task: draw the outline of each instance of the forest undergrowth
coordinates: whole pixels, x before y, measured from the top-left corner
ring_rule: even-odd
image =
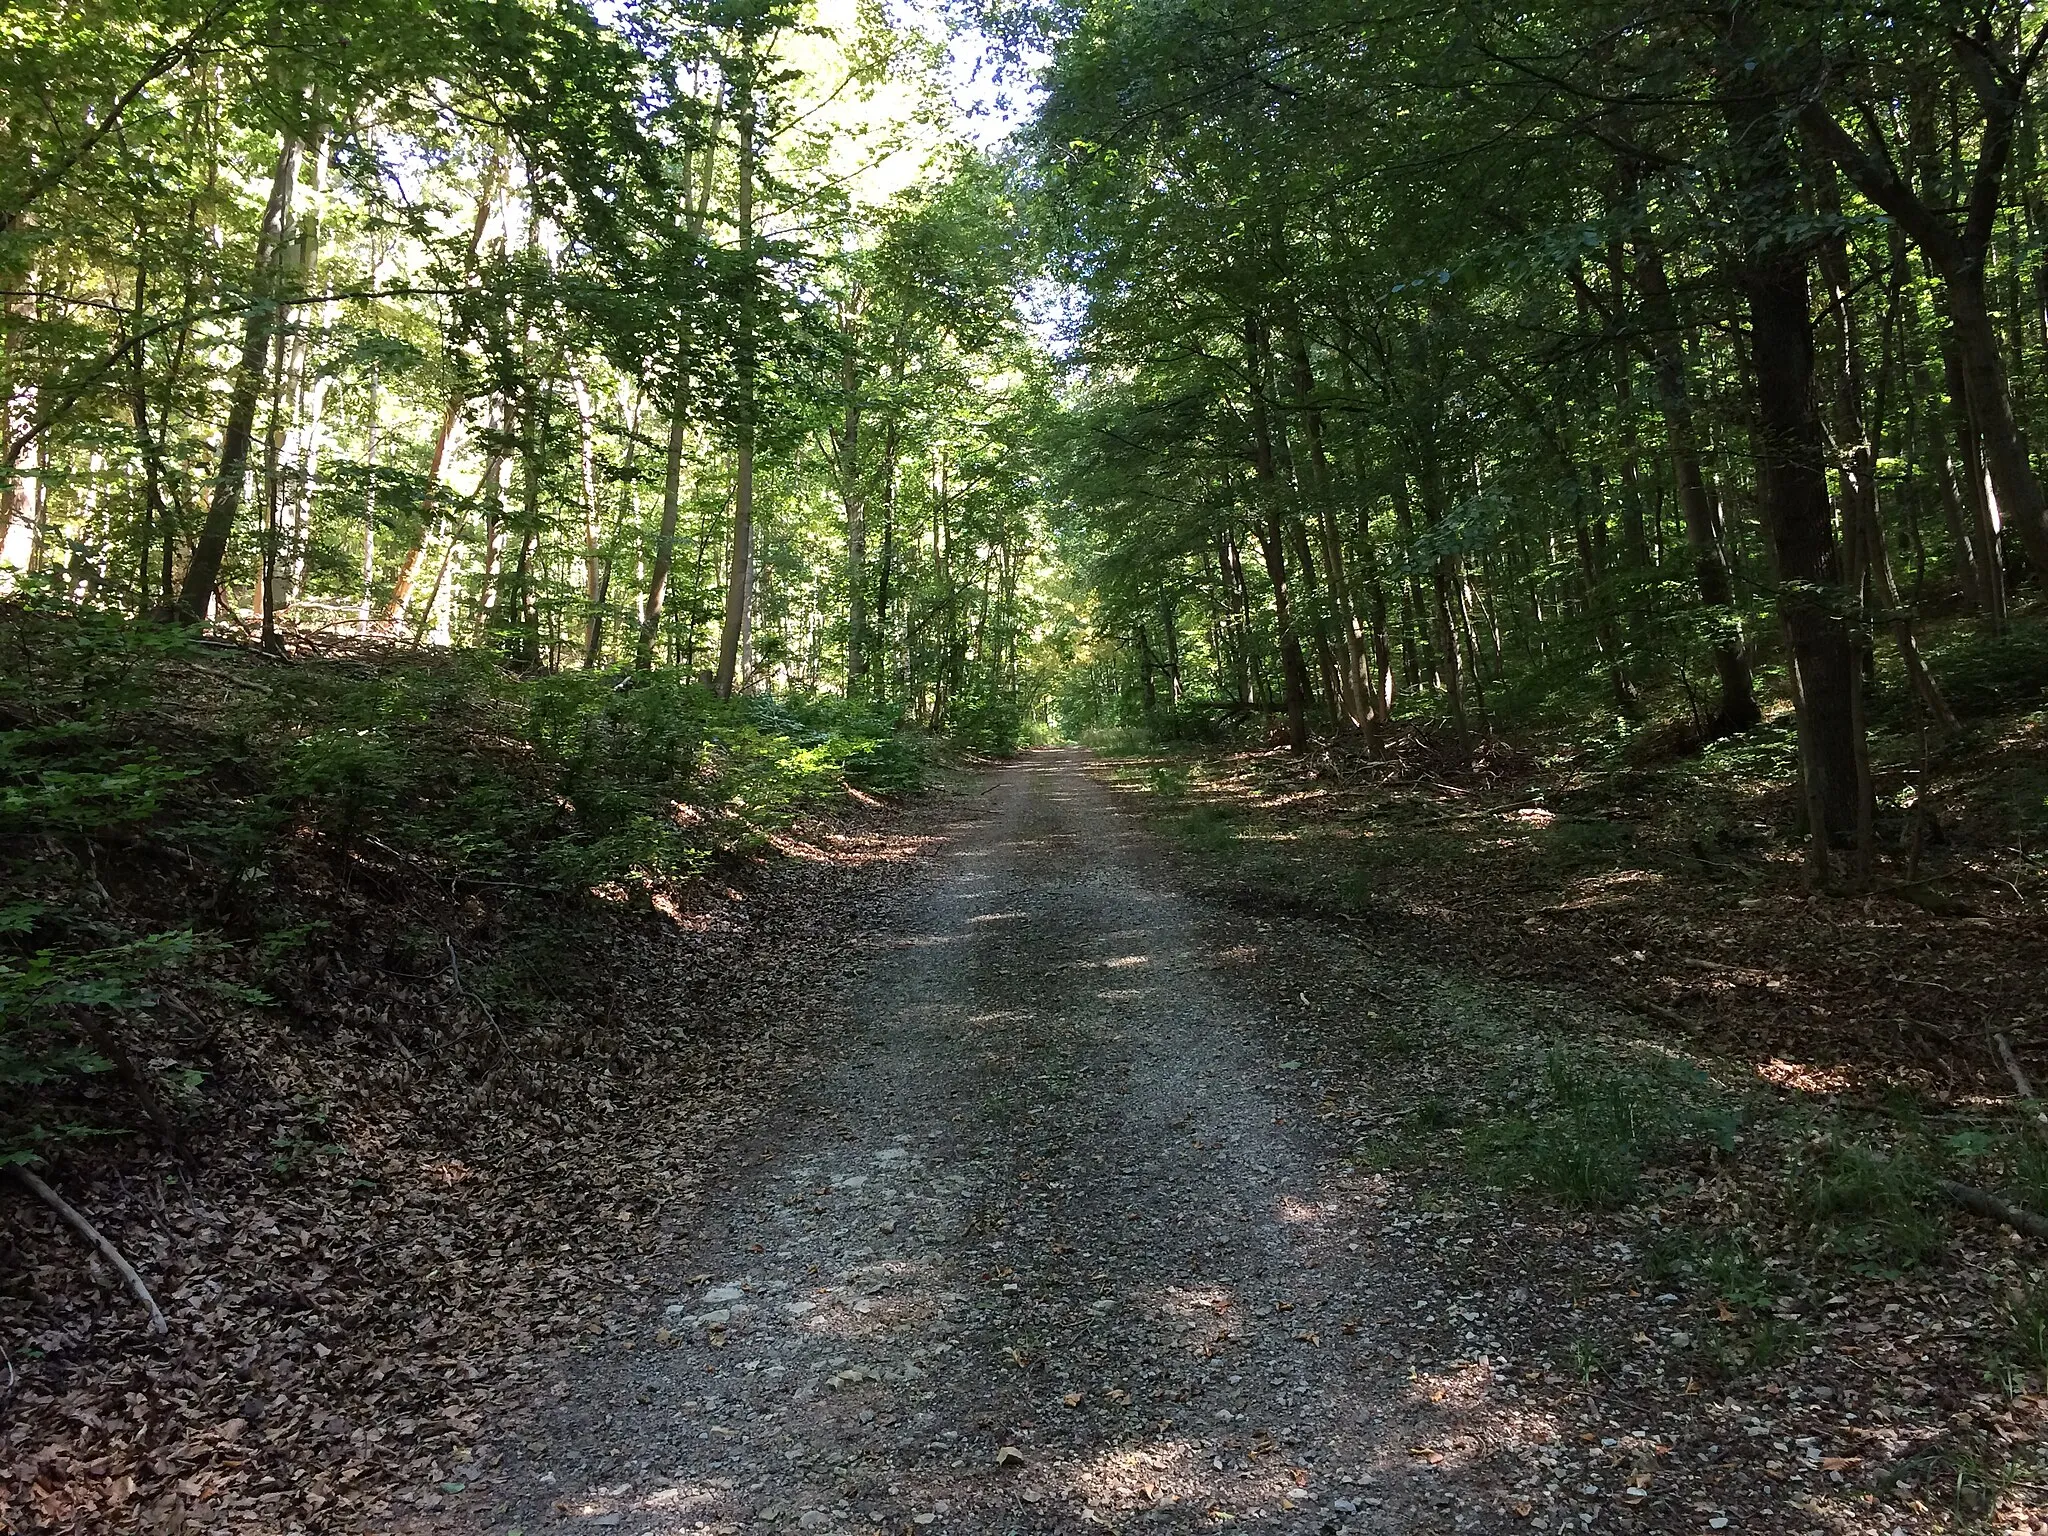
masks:
[[[1194,881],[1268,923],[1295,923],[1403,964],[1519,985],[1530,1002],[1522,1028],[1421,1028],[1367,994],[1346,999],[1303,1050],[1348,1052],[1367,1076],[1399,1069],[1406,1107],[1353,1128],[1358,1166],[1410,1179],[1452,1206],[1504,1189],[1597,1259],[1582,1334],[1551,1349],[1554,1371],[1597,1397],[1625,1400],[1667,1361],[1677,1391],[1782,1406],[1885,1380],[1894,1409],[1870,1427],[1871,1455],[1824,1469],[1972,1529],[2006,1529],[2000,1515],[2037,1507],[2044,1476],[2035,1427],[2048,1400],[2048,1285],[2040,1278],[2039,1239],[1991,1218],[2048,1212],[2048,1141],[2027,1066],[2048,1052],[2039,1002],[2048,961],[2041,909],[2048,745],[2039,632],[2020,625],[2003,637],[1944,631],[1933,642],[1962,725],[1952,737],[1926,739],[1880,683],[1873,741],[1881,855],[1865,890],[1810,890],[1792,783],[1795,746],[1785,713],[1746,735],[1700,744],[1684,722],[1612,732],[1505,725],[1466,762],[1420,722],[1374,759],[1329,741],[1308,757],[1265,744],[1107,742],[1103,771],[1173,837]],[[1630,1310],[1672,1292],[1700,1314],[1646,1329]]]
[[[456,1494],[543,1352],[576,1346],[596,1311],[578,1303],[635,1284],[633,1259],[673,1225],[801,1053],[821,952],[861,887],[915,850],[882,801],[917,791],[937,761],[926,743],[855,707],[718,699],[665,673],[518,675],[479,653],[334,650],[289,661],[78,613],[15,603],[1,612],[0,846],[8,895],[0,911],[0,1160],[53,1187],[144,1273],[169,1326],[160,1336],[117,1272],[13,1178],[0,1243],[0,1529],[190,1529],[259,1516],[268,1530],[390,1522],[393,1484]]]

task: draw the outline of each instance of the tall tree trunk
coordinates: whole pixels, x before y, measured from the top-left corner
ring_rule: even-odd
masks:
[[[1605,513],[1587,486],[1577,464],[1570,466],[1574,546],[1579,562],[1582,581],[1582,597],[1593,623],[1596,648],[1604,664],[1615,706],[1625,718],[1635,719],[1641,716],[1641,704],[1624,667],[1621,639],[1613,618],[1605,564],[1588,515],[1588,502],[1595,502],[1591,515],[1604,519]]]
[[[1637,243],[1636,280],[1644,305],[1652,380],[1665,428],[1676,498],[1708,631],[1708,644],[1719,687],[1718,705],[1707,727],[1712,735],[1744,731],[1762,719],[1734,601],[1733,585],[1712,500],[1703,474],[1679,321],[1666,278],[1661,250],[1650,238]]]
[[[671,382],[671,400],[662,516],[639,625],[635,661],[637,670],[651,670],[663,615],[667,584],[673,568],[675,538],[679,516],[682,461],[694,392],[691,368],[694,327],[686,312],[678,318],[679,333]],[[691,168],[686,157],[679,199],[690,209],[683,233],[686,249],[694,252],[702,235],[713,185],[723,113],[722,104],[713,115],[694,204],[691,200]]]
[[[496,441],[479,488],[484,508],[482,558],[477,580],[477,606],[476,632],[487,641],[495,630],[502,591],[503,546],[506,534],[506,477],[512,461],[512,447],[517,433],[510,396],[501,399]]]
[[[1330,639],[1328,605],[1300,507],[1297,481],[1297,496],[1282,505],[1280,519],[1300,576],[1295,586],[1295,610],[1298,619],[1306,608],[1308,629],[1312,635],[1324,718],[1334,727],[1343,719],[1340,671]]]
[[[2000,77],[1987,66],[1980,72],[1968,71],[1984,117],[1960,225],[1915,193],[1889,159],[1871,154],[1818,103],[1802,111],[1801,124],[1865,196],[1896,220],[1941,276],[1944,301],[1988,473],[2004,522],[2014,530],[2037,576],[2048,580],[2048,502],[2028,455],[2014,407],[2010,375],[1990,311],[1987,287],[1989,252],[1999,210],[2002,181],[2026,87],[2024,68]],[[1926,155],[1924,128],[1917,148]],[[1961,46],[1967,64],[1972,43]]]
[[[617,543],[636,502],[636,475],[640,403],[628,385],[622,386],[619,407],[628,448],[620,477],[612,538],[605,540],[602,527],[600,502],[596,492],[589,414],[584,415],[584,478],[590,516],[586,536],[586,573],[588,610],[583,661],[583,670],[594,670],[601,659],[608,612],[609,593]]]
[[[1472,751],[1472,732],[1465,699],[1456,616],[1458,581],[1455,556],[1446,549],[1434,555],[1430,563],[1432,608],[1439,673],[1451,712],[1461,755],[1469,759]],[[1425,429],[1417,446],[1421,510],[1425,527],[1433,534],[1441,527],[1444,497],[1441,465],[1434,436]],[[1406,497],[1405,480],[1397,483],[1399,494]]]
[[[1910,615],[1902,605],[1893,577],[1880,514],[1876,451],[1865,421],[1865,381],[1852,301],[1853,282],[1847,238],[1839,224],[1841,215],[1832,166],[1822,164],[1815,176],[1820,213],[1833,225],[1819,240],[1819,266],[1827,287],[1834,334],[1830,355],[1843,536],[1850,546],[1852,587],[1867,624],[1874,606],[1891,629],[1901,662],[1915,695],[1942,730],[1954,730],[1955,720],[1920,654]]]
[[[1249,596],[1244,578],[1240,553],[1234,531],[1227,523],[1220,537],[1219,557],[1226,596],[1226,611],[1230,624],[1237,632],[1237,643],[1232,659],[1236,702],[1243,707],[1252,703],[1252,681],[1254,673]]]
[[[377,480],[381,442],[381,363],[373,359],[370,367],[366,403],[366,437],[363,462],[365,474],[364,528],[358,615],[358,632],[366,637],[371,632],[377,547],[378,487]],[[369,286],[374,291],[378,285],[383,249],[373,238],[369,271]]]
[[[584,632],[584,669],[593,667],[601,626],[600,614],[602,577],[602,525],[596,478],[594,427],[594,407],[586,384],[579,371],[571,370],[571,383],[578,416],[579,469],[583,518]]]
[[[303,146],[295,129],[283,136],[258,234],[242,348],[230,386],[228,412],[222,436],[219,461],[206,514],[181,584],[173,617],[185,622],[201,622],[209,611],[221,574],[243,493],[257,410],[262,394],[272,333],[277,321],[279,267]]]
[[[316,350],[331,329],[333,305],[322,301],[315,312],[289,327],[293,350],[286,372],[293,405],[291,435],[284,454],[283,483],[288,495],[282,541],[289,554],[283,580],[274,586],[270,600],[272,610],[289,606],[303,596],[309,542],[324,438],[325,408],[331,380],[326,373],[316,373]],[[332,134],[324,123],[314,136],[310,152],[310,195],[305,213],[297,220],[294,283],[308,292],[318,287],[325,232]]]
[[[1341,693],[1349,723],[1360,733],[1368,752],[1378,753],[1380,716],[1371,699],[1373,689],[1367,678],[1366,650],[1336,514],[1333,476],[1326,447],[1322,414],[1317,402],[1314,367],[1299,324],[1289,328],[1288,338],[1308,465],[1308,489],[1314,502],[1332,613],[1341,640]]]
[[[1403,607],[1402,640],[1405,666],[1410,689],[1422,688],[1426,671],[1432,679],[1439,676],[1433,657],[1426,649],[1429,620],[1417,561],[1421,548],[1413,514],[1413,501],[1406,470],[1397,470],[1392,480],[1396,530],[1400,543]]]
[[[688,424],[688,397],[683,392],[681,358],[677,365],[678,395],[671,409],[667,439],[662,513],[657,535],[654,561],[649,574],[636,647],[635,667],[643,672],[654,666],[654,652],[661,625],[667,585],[673,565],[675,538],[679,516],[682,469]]]
[[[430,455],[423,490],[418,529],[401,559],[392,594],[383,612],[384,623],[395,624],[401,620],[420,570],[430,538],[438,534],[437,498],[452,439],[468,397],[458,388],[445,405]],[[504,171],[503,157],[493,151],[480,186],[462,269],[465,282],[474,272],[483,239]]]
[[[720,698],[730,697],[735,687],[741,640],[746,624],[752,584],[755,437],[755,370],[754,305],[757,277],[754,248],[754,183],[757,163],[754,60],[751,44],[743,61],[738,121],[737,235],[741,264],[736,353],[738,380],[734,521],[731,559],[715,686]]]
[[[516,626],[509,649],[518,664],[536,670],[540,665],[539,611],[536,596],[535,560],[542,521],[542,456],[549,431],[553,393],[553,381],[544,381],[528,398],[529,403],[522,413],[522,505],[520,550],[513,569],[509,604],[505,604],[506,621]]]
[[[163,495],[163,464],[158,438],[150,417],[147,339],[138,335],[130,352],[129,405],[143,472],[143,513],[138,541],[136,612],[148,612],[151,595],[150,566],[155,538],[169,532],[172,518]],[[133,297],[133,313],[139,319],[144,310],[148,278],[146,262],[137,261]],[[0,542],[4,542],[5,522],[0,519]]]
[[[846,664],[848,693],[853,693],[864,677],[867,666],[865,591],[866,505],[860,466],[860,438],[863,404],[860,392],[860,357],[857,337],[853,329],[856,317],[848,313],[841,370],[842,420],[837,442],[840,491],[845,514],[847,549],[848,613]]]
[[[434,438],[424,479],[418,529],[400,560],[392,591],[384,606],[382,617],[385,624],[397,624],[402,620],[424,561],[430,538],[441,531],[438,499],[442,477],[465,400],[459,397],[450,399],[445,406]]]
[[[1737,63],[1729,71],[1734,87],[1723,100],[1739,188],[1749,222],[1740,276],[1751,323],[1760,501],[1774,552],[1813,837],[1812,873],[1822,883],[1829,877],[1827,846],[1853,844],[1861,818],[1858,665],[1844,613],[1848,607],[1827,487],[1824,435],[1813,397],[1815,351],[1806,250],[1787,246],[1785,230],[1796,227],[1801,212],[1792,165],[1776,100]]]
[[[1266,390],[1266,361],[1269,351],[1261,321],[1249,313],[1243,322],[1255,476],[1260,505],[1258,536],[1273,595],[1281,654],[1290,749],[1297,753],[1307,752],[1310,742],[1307,721],[1308,671],[1300,641],[1285,560],[1278,479]]]
[[[1954,445],[1955,461],[1949,468],[1951,484],[1959,488],[1961,519],[1953,531],[1970,565],[1971,583],[1981,616],[1994,631],[2003,629],[2006,616],[2005,580],[2002,567],[1999,507],[1986,468],[1969,382],[1952,326],[1943,325],[1941,339],[1950,434]]]

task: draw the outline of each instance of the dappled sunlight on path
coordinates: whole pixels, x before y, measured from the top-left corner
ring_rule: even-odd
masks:
[[[532,1502],[571,1525],[655,1532],[1149,1529],[1410,1532],[1503,1528],[1516,1522],[1498,1451],[1547,1440],[1555,1428],[1499,1392],[1501,1359],[1418,1362],[1384,1326],[1443,1300],[1428,1275],[1375,1262],[1368,1245],[1386,1218],[1384,1181],[1354,1172],[1313,1139],[1298,1063],[1272,1060],[1252,1028],[1260,1002],[1238,992],[1194,909],[1148,866],[1140,839],[1068,753],[1039,753],[992,777],[986,802],[952,829],[933,887],[901,897],[850,963],[855,1030],[735,1190],[620,1376],[576,1392],[533,1465]]]

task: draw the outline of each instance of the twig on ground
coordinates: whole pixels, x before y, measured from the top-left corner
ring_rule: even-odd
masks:
[[[498,1040],[501,1048],[510,1048],[491,1010],[481,997],[466,986],[452,938],[444,937],[450,958],[450,969],[458,994],[473,1003],[481,1013],[485,1022]],[[455,1038],[459,1041],[475,1031],[466,1030]]]
[[[1989,1192],[1948,1180],[1938,1180],[1937,1186],[1950,1200],[1972,1213],[2007,1226],[2014,1230],[2044,1242],[2048,1242],[2048,1220],[2009,1202]]]
[[[2007,1036],[2000,1031],[1992,1035],[1996,1049],[2015,1086],[2019,1097],[2025,1100],[2032,1100],[2038,1097],[2028,1076],[2013,1050]]]
[[[2040,1097],[2004,1032],[1994,1032],[1993,1039],[1996,1050],[2014,1085],[2020,1100],[2031,1103]],[[2031,1119],[2038,1132],[2048,1136],[2048,1113],[2037,1107],[2031,1111]]]
[[[1676,1010],[1639,995],[1625,995],[1624,1000],[1629,1007],[1689,1031],[1695,1027],[1695,1022]]]
[[[37,1176],[24,1167],[16,1166],[13,1171],[23,1186],[49,1206],[91,1244],[121,1275],[133,1293],[147,1308],[150,1318],[150,1333],[161,1336],[168,1332],[167,1320],[140,1276],[115,1246],[82,1215]]]

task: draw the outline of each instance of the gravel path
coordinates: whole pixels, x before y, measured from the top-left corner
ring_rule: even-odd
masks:
[[[1309,1073],[1271,1053],[1257,1024],[1270,1007],[1217,938],[1249,922],[1173,893],[1136,828],[1069,753],[1046,751],[992,774],[939,844],[934,876],[891,895],[845,966],[852,1024],[824,1031],[811,1088],[728,1170],[727,1189],[697,1221],[693,1266],[632,1320],[634,1350],[575,1361],[556,1407],[500,1478],[492,1529],[612,1528],[642,1532],[1212,1530],[1235,1523],[1285,1531],[1444,1532],[1513,1524],[1493,1450],[1513,1418],[1471,1412],[1494,1368],[1484,1355],[1420,1373],[1395,1321],[1446,1299],[1388,1256],[1413,1250],[1373,1238],[1428,1222],[1428,1213],[1386,1209],[1385,1184],[1350,1173],[1317,1132]]]

